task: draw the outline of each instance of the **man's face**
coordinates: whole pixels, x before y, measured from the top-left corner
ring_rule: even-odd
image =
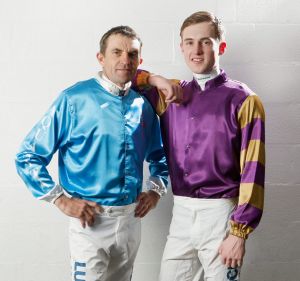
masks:
[[[203,22],[197,24],[191,25],[185,28],[182,33],[182,40],[180,46],[185,59],[187,65],[193,73],[202,74],[211,72],[214,68],[219,66],[219,55],[222,55],[224,51],[224,48],[220,48],[221,44],[225,44],[225,42],[220,43],[215,37],[214,27],[208,22]]]
[[[107,46],[104,54],[98,52],[97,56],[98,60],[102,66],[104,74],[114,83],[121,87],[122,87],[134,77],[136,73],[138,66],[141,62],[140,52],[141,48],[140,42],[136,39],[127,37],[120,34],[112,34],[107,40]]]

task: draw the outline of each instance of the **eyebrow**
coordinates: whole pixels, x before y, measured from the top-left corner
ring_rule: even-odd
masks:
[[[209,40],[213,37],[204,37],[199,39],[201,40],[199,41],[204,40]],[[183,42],[188,41],[197,40],[193,38],[187,38],[183,40],[185,41]]]
[[[139,50],[135,49],[132,49],[127,52],[129,53],[139,53]],[[123,52],[123,50],[118,48],[113,48],[112,51]]]

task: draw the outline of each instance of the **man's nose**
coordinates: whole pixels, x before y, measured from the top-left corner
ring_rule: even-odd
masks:
[[[128,53],[127,52],[123,52],[121,56],[121,62],[125,64],[129,64],[130,62],[130,58]]]
[[[194,50],[196,54],[202,54],[203,50],[203,47],[201,42],[200,42],[196,44],[195,44],[194,48],[196,49]]]

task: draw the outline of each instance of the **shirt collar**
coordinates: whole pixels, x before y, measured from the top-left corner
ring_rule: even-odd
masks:
[[[194,75],[194,80],[193,80],[196,87],[200,88],[202,91],[206,90],[216,87],[222,84],[227,81],[227,76],[224,70],[220,69],[220,70],[219,74],[213,75],[213,77],[205,81],[205,89],[203,86],[203,90],[202,89],[202,88],[199,84],[195,76]]]
[[[103,72],[104,71],[99,71],[95,77],[96,79],[100,84],[103,88],[113,95],[118,96],[123,96],[127,95],[131,86],[131,81],[125,84],[124,88],[121,87],[117,85],[110,80],[108,78]]]
[[[210,73],[202,74],[193,73],[194,79],[195,79],[202,90],[205,90],[206,81],[207,82],[211,80],[220,74],[220,69],[218,68],[214,68]]]

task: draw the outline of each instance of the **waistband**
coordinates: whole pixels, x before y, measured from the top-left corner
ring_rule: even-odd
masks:
[[[110,216],[114,217],[121,216],[125,216],[133,213],[135,210],[137,203],[132,203],[132,204],[121,206],[105,206],[101,205],[102,209],[103,207],[103,212],[100,213],[99,216]]]
[[[218,198],[214,199],[210,198],[194,198],[182,196],[175,196],[174,194],[174,204],[177,204],[185,207],[196,208],[214,208],[220,206],[228,205],[232,206],[237,204],[237,198]]]

